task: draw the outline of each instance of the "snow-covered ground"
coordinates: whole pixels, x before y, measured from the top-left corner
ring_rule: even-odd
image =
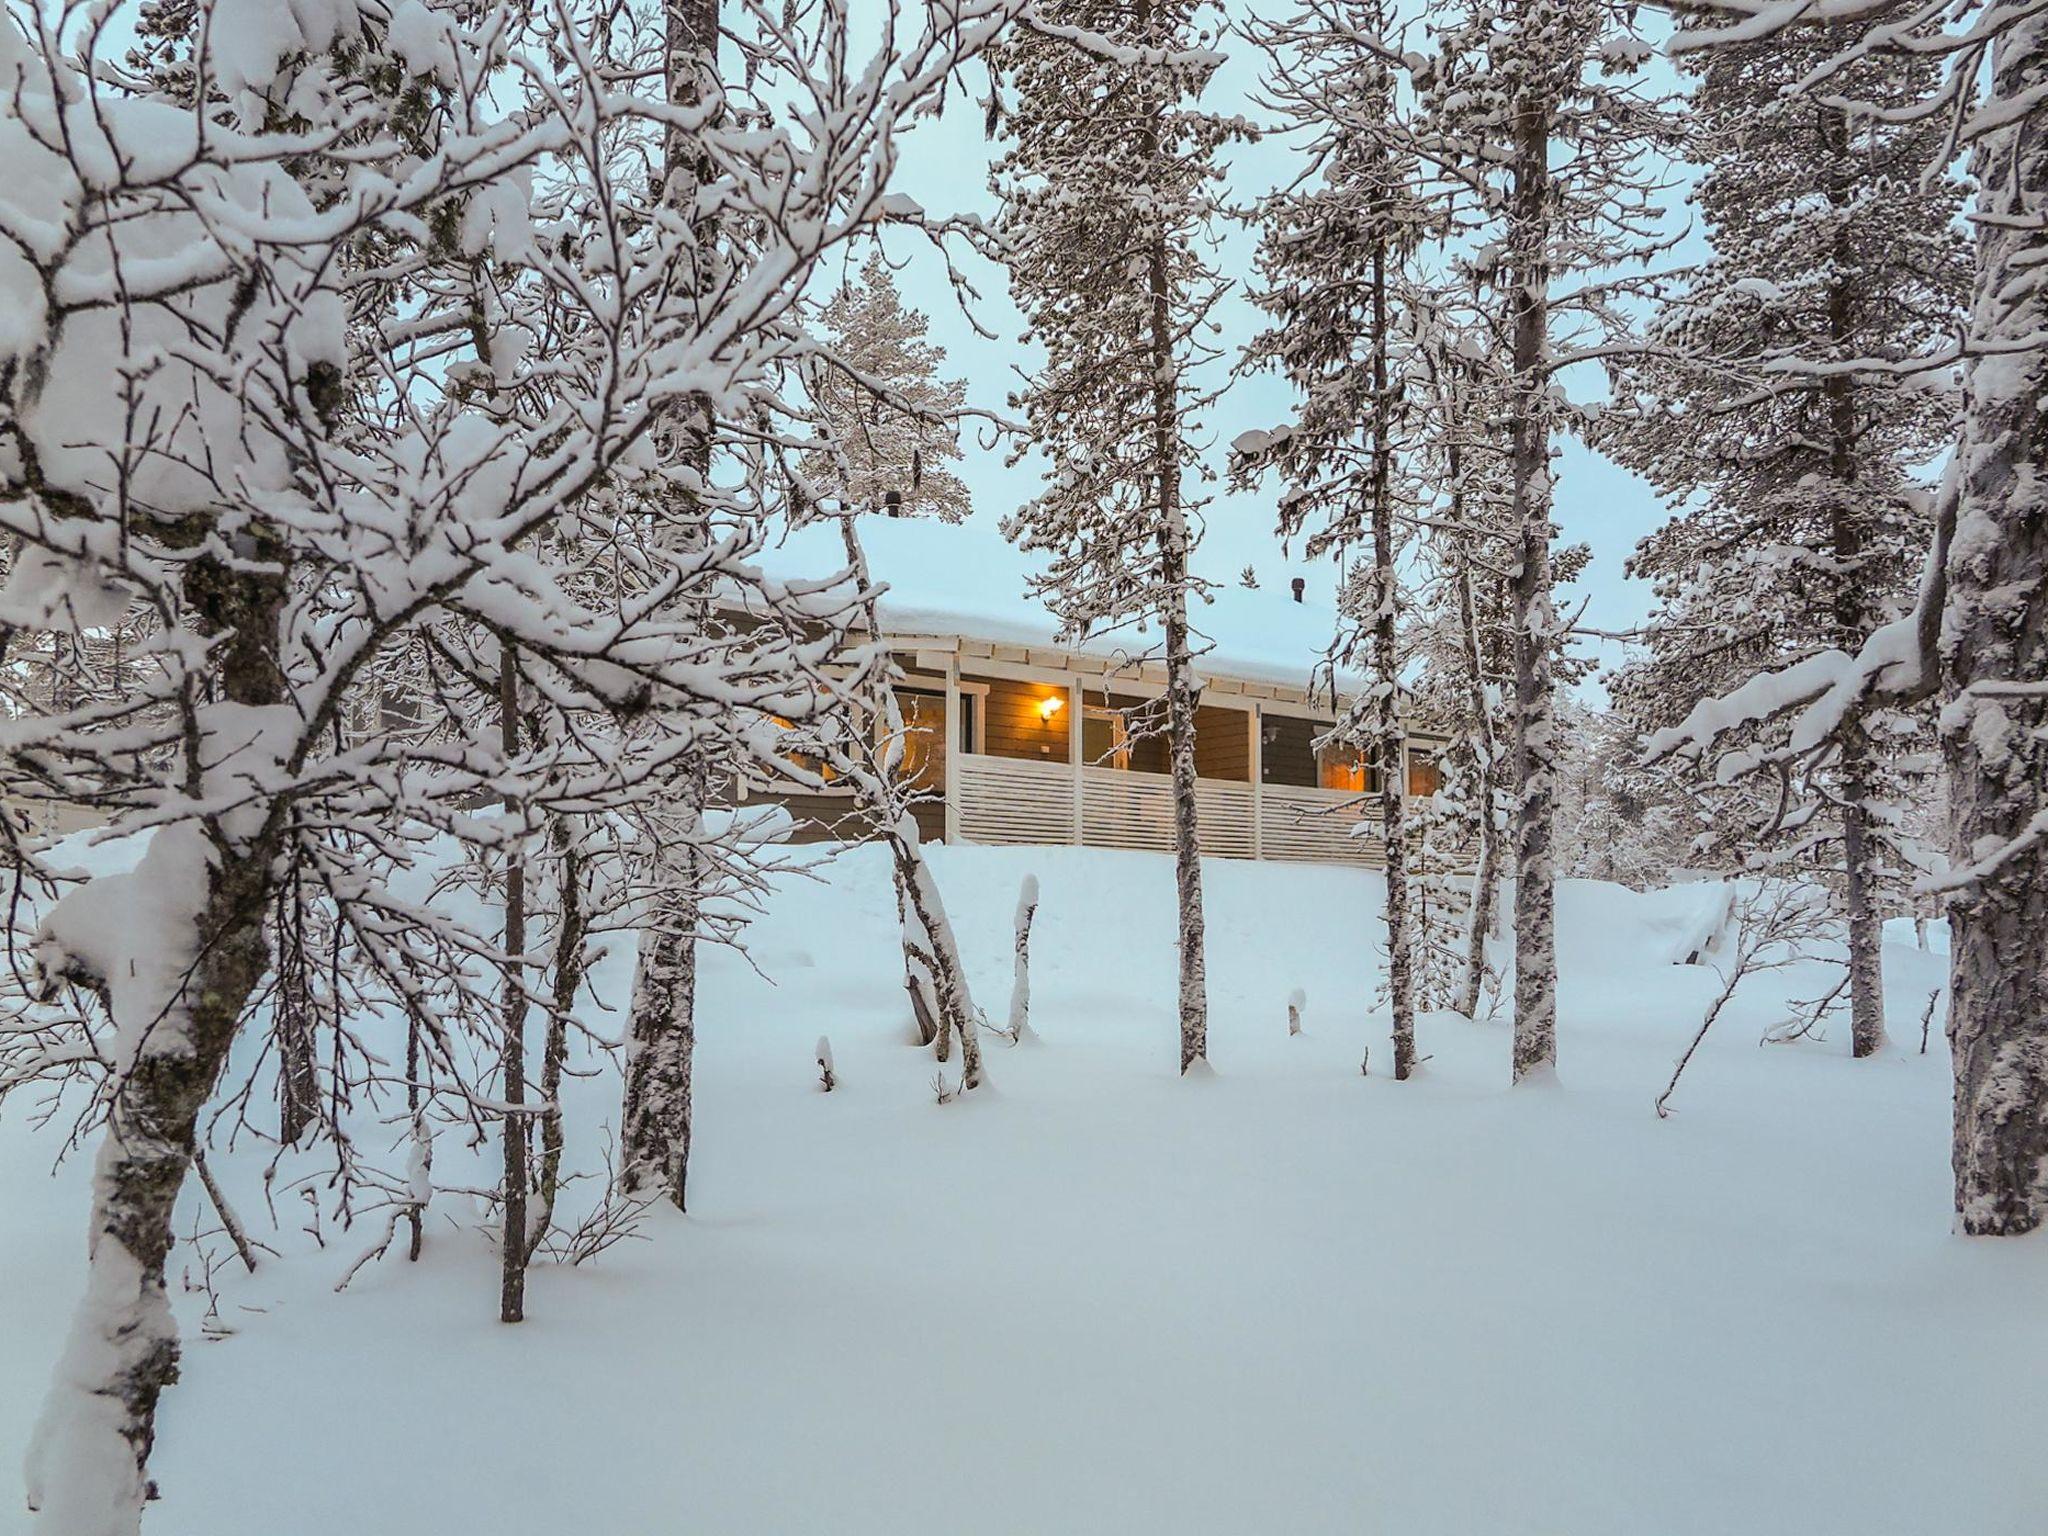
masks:
[[[331,1293],[360,1235],[226,1284],[227,1340],[201,1341],[188,1295],[186,1377],[164,1402],[150,1536],[424,1536],[445,1533],[1213,1533],[2032,1536],[2047,1527],[2048,1246],[1950,1236],[1945,1052],[1917,1053],[1919,1011],[1942,963],[1901,943],[1886,951],[1895,1044],[1880,1060],[1851,1063],[1844,1024],[1826,1042],[1759,1048],[1759,1035],[1812,975],[1756,979],[1694,1061],[1665,1122],[1650,1107],[1716,980],[1669,957],[1698,920],[1700,886],[1647,896],[1579,883],[1562,891],[1560,1083],[1509,1091],[1506,1024],[1426,1020],[1422,1079],[1391,1082],[1383,1016],[1368,1020],[1378,883],[1360,872],[1230,863],[1208,865],[1213,1080],[1176,1079],[1170,861],[1142,854],[945,848],[934,852],[982,1005],[1000,1020],[1008,994],[1010,905],[1025,871],[1042,879],[1033,994],[1040,1045],[990,1051],[994,1089],[972,1104],[934,1105],[931,1061],[906,1047],[884,863],[869,849],[783,889],[752,945],[773,986],[723,954],[705,979],[693,1211],[581,1268],[538,1267],[523,1328],[495,1323],[495,1256],[459,1197],[432,1221],[426,1262],[388,1260]],[[85,1173],[10,1105],[0,1121],[1,1452],[22,1446],[81,1276]],[[609,1076],[574,1085],[572,1133],[587,1158],[616,1086]],[[830,1034],[842,1089],[819,1093],[811,1049]],[[13,1469],[0,1475],[0,1531],[22,1523]],[[1307,1033],[1287,1037],[1286,999],[1307,990]],[[612,955],[599,986],[620,997],[629,960]]]

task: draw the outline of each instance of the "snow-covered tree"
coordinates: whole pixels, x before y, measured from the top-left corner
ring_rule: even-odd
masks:
[[[1876,631],[1856,652],[1826,651],[1708,701],[1652,744],[1661,752],[1704,755],[1725,736],[1796,711],[1789,742],[1819,751],[1870,709],[1938,694],[1949,820],[1949,870],[1929,885],[1947,892],[1951,937],[1950,1035],[1956,1079],[1953,1157],[1956,1214],[1967,1233],[2024,1234],[2048,1222],[2048,790],[2048,477],[2048,434],[2038,406],[2048,391],[2048,299],[2039,286],[2039,251],[2048,232],[2048,146],[2039,134],[2038,103],[2048,88],[2048,19],[2034,8],[1965,4],[1840,7],[1849,38],[1798,84],[1814,100],[1858,106],[1856,92],[1836,86],[1865,58],[1942,57],[1949,66],[1938,90],[1903,114],[1957,125],[1923,175],[1939,176],[1955,143],[1968,144],[1977,188],[1974,292],[1964,340],[1962,433],[1932,505],[1933,540],[1913,611]],[[1750,0],[1712,0],[1681,45],[1699,49],[1780,37],[1806,20],[1801,10]],[[1957,354],[1951,347],[1919,361],[1933,373]]]
[[[1377,798],[1386,864],[1387,996],[1392,1015],[1394,1077],[1405,1081],[1416,1068],[1415,1011],[1403,754],[1399,560],[1429,497],[1413,477],[1415,418],[1406,405],[1419,361],[1414,339],[1427,325],[1428,306],[1415,302],[1410,267],[1419,243],[1440,229],[1440,215],[1416,195],[1420,173],[1396,96],[1400,37],[1390,32],[1388,4],[1313,0],[1280,21],[1249,23],[1248,33],[1269,55],[1262,96],[1286,128],[1306,133],[1306,178],[1260,204],[1259,286],[1252,299],[1272,322],[1246,349],[1246,366],[1273,368],[1302,396],[1294,416],[1274,431],[1245,433],[1233,444],[1240,479],[1275,471],[1286,484],[1279,506],[1282,536],[1303,537],[1309,557],[1334,551],[1359,557],[1341,607],[1347,632],[1334,638],[1331,660],[1346,670],[1361,666],[1367,680],[1333,737],[1356,747],[1378,768]]]
[[[1938,62],[1868,61],[1838,76],[1835,86],[1884,109],[1868,114],[1787,90],[1838,48],[1840,30],[1817,29],[1694,55],[1690,152],[1707,167],[1695,190],[1713,255],[1655,314],[1642,356],[1617,366],[1603,444],[1675,501],[1674,518],[1639,546],[1630,571],[1656,582],[1659,604],[1625,697],[1643,728],[1670,726],[1693,699],[1725,692],[1764,667],[1791,665],[1827,649],[1853,650],[1906,606],[1932,529],[1911,476],[1952,438],[1953,405],[1946,392],[1896,369],[1941,344],[1959,325],[1969,272],[1956,183],[1921,174],[1939,161],[1945,126],[1911,112],[1937,85]],[[1871,1055],[1884,1038],[1881,938],[1886,888],[1922,862],[1895,837],[1913,726],[1889,715],[1846,723],[1827,762],[1800,762],[1796,782],[1812,798],[1772,817],[1778,861],[1838,870],[1847,926],[1854,1055]],[[1781,742],[1758,741],[1751,750],[1798,760]]]
[[[863,264],[857,280],[848,282],[823,306],[819,318],[830,366],[818,370],[815,403],[820,429],[832,447],[811,456],[804,468],[815,484],[830,486],[849,509],[959,521],[971,510],[967,487],[948,465],[961,457],[955,419],[966,402],[966,383],[940,377],[946,353],[928,340],[929,317],[903,305],[889,259],[877,249]]]
[[[1201,367],[1215,356],[1204,329],[1224,286],[1216,270],[1210,232],[1220,210],[1216,152],[1241,126],[1195,105],[1221,57],[1205,45],[1200,0],[1048,0],[1001,54],[1012,143],[993,171],[1014,295],[1046,360],[1015,401],[1052,466],[1046,491],[1007,520],[1006,530],[1020,545],[1051,557],[1038,590],[1069,636],[1157,626],[1158,642],[1134,647],[1158,656],[1168,675],[1162,722],[1171,762],[1178,903],[1180,1057],[1183,1073],[1207,1057],[1207,1012],[1201,879],[1195,804],[1196,637],[1189,610],[1207,591],[1190,566],[1205,479],[1197,415],[1214,398]]]
[[[1601,353],[1615,328],[1619,300],[1642,283],[1641,262],[1662,240],[1654,157],[1674,141],[1671,118],[1643,86],[1640,67],[1651,51],[1635,30],[1637,7],[1622,0],[1465,0],[1441,26],[1439,55],[1419,62],[1415,79],[1434,128],[1433,155],[1453,184],[1469,191],[1474,272],[1499,280],[1508,306],[1487,351],[1505,361],[1512,557],[1515,910],[1515,1080],[1550,1071],[1556,1058],[1555,878],[1556,660],[1564,636],[1554,597],[1552,453],[1555,430],[1573,422],[1560,375]]]
[[[875,66],[846,57],[846,15],[823,7],[823,37],[750,12],[751,60],[766,93],[800,84],[836,110],[699,130],[722,200],[751,240],[745,275],[707,298],[694,281],[686,221],[647,216],[647,184],[619,180],[620,148],[680,119],[593,56],[591,20],[565,11],[444,12],[337,1],[272,14],[262,29],[204,2],[194,8],[189,93],[125,79],[104,56],[106,13],[11,5],[1,35],[0,185],[0,528],[18,545],[0,601],[9,630],[95,641],[139,609],[150,622],[149,666],[78,701],[10,695],[0,785],[17,877],[38,897],[38,993],[9,1018],[0,1085],[67,1072],[91,1078],[101,1119],[87,1288],[32,1450],[31,1496],[46,1530],[104,1536],[137,1528],[160,1393],[176,1377],[178,1344],[164,1290],[173,1206],[198,1148],[199,1123],[274,964],[273,914],[293,878],[322,893],[355,1017],[410,1019],[415,1047],[478,1123],[507,1109],[470,1066],[499,1059],[509,1028],[492,975],[522,992],[533,958],[395,882],[425,836],[442,834],[503,861],[560,815],[632,813],[694,757],[780,763],[778,720],[810,721],[867,678],[826,668],[858,606],[850,584],[793,594],[749,563],[778,504],[758,438],[733,456],[703,535],[679,548],[627,518],[618,551],[640,578],[593,595],[537,549],[573,524],[577,546],[618,522],[620,497],[671,504],[650,434],[692,395],[725,420],[797,419],[784,376],[804,287],[827,254],[885,219],[892,139],[1012,17],[1009,0],[955,6],[889,37]],[[90,799],[118,832],[152,834],[133,870],[79,880],[51,867],[14,807]],[[435,653],[451,679],[448,743],[351,729],[388,652]],[[500,739],[470,707],[508,689],[514,701],[542,697],[571,727],[553,740]],[[711,593],[748,608],[746,628],[695,623]]]

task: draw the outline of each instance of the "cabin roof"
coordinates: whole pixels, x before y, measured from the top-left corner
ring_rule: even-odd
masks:
[[[995,517],[978,513],[957,524],[930,518],[861,517],[858,529],[872,576],[885,589],[879,603],[881,625],[891,637],[963,637],[1016,646],[1046,647],[1123,662],[1156,659],[1163,637],[1158,625],[1129,626],[1075,643],[1057,640],[1058,623],[1030,591],[1031,578],[1046,568],[1043,556],[1022,552],[1001,536]],[[1334,570],[1322,566],[1263,575],[1261,587],[1249,589],[1234,581],[1214,587],[1210,601],[1191,603],[1191,626],[1211,647],[1196,661],[1200,673],[1294,689],[1305,688],[1335,633]],[[792,532],[758,559],[769,575],[785,580],[826,578],[845,568],[842,531],[829,519]],[[1294,602],[1288,583],[1297,574],[1305,579],[1304,601]],[[1339,686],[1348,693],[1359,687],[1359,678],[1339,675]]]

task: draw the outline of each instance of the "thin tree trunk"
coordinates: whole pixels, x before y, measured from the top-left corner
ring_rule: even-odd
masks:
[[[689,825],[679,865],[672,865],[664,851],[656,851],[657,888],[641,936],[628,1030],[627,1063],[621,1134],[622,1188],[630,1197],[660,1191],[680,1210],[686,1210],[693,1090],[697,945],[705,862],[699,842],[710,789],[708,765],[698,760],[689,767],[682,786],[683,812]],[[665,70],[668,101],[683,108],[699,105],[716,78],[719,0],[665,0]],[[696,218],[695,197],[706,172],[673,132],[664,147],[664,200],[685,218]],[[702,479],[710,475],[713,433],[708,400],[691,396],[673,433],[682,460]],[[696,286],[703,288],[716,230],[698,225]],[[685,495],[685,538],[699,538],[701,517]]]
[[[1837,768],[1841,797],[1851,1013],[1852,1056],[1859,1058],[1874,1056],[1885,1043],[1885,1027],[1882,964],[1882,915],[1876,897],[1878,850],[1870,804],[1869,742],[1859,726],[1851,724],[1842,743]]]
[[[1851,1010],[1852,1055],[1858,1059],[1874,1055],[1884,1043],[1882,924],[1876,893],[1881,847],[1870,803],[1873,788],[1870,743],[1860,724],[1851,723],[1841,744],[1837,766],[1842,830]],[[1855,655],[1874,627],[1862,565],[1865,543],[1856,483],[1858,438],[1854,379],[1838,372],[1825,378],[1821,386],[1828,414],[1830,476],[1835,490],[1830,531],[1836,570],[1834,612],[1838,646]],[[1855,354],[1852,282],[1857,265],[1844,218],[1838,222],[1835,253],[1836,275],[1828,294],[1828,321],[1834,359]],[[1842,211],[1856,194],[1848,176],[1851,152],[1847,114],[1839,107],[1823,106],[1821,134],[1829,154],[1845,172],[1828,191],[1830,203]]]
[[[1457,571],[1461,627],[1466,659],[1479,772],[1477,829],[1478,849],[1465,943],[1465,968],[1458,1012],[1476,1019],[1488,972],[1488,942],[1496,929],[1500,874],[1500,842],[1497,820],[1499,754],[1492,721],[1492,708],[1485,683],[1484,654],[1480,639],[1469,564]]]
[[[1388,376],[1388,324],[1385,241],[1376,240],[1371,256],[1373,413],[1372,434],[1371,530],[1373,549],[1371,644],[1375,698],[1371,727],[1373,754],[1378,761],[1385,869],[1385,919],[1388,947],[1388,988],[1391,1011],[1394,1075],[1397,1081],[1409,1079],[1416,1066],[1415,1017],[1404,813],[1404,743],[1398,707],[1400,684],[1396,618],[1397,586],[1394,551]]]
[[[1180,1068],[1183,1075],[1207,1056],[1205,929],[1195,788],[1195,735],[1198,701],[1189,633],[1187,590],[1190,543],[1180,484],[1179,370],[1174,353],[1170,254],[1163,235],[1151,238],[1145,247],[1150,310],[1152,463],[1148,473],[1159,546],[1167,684],[1167,733],[1173,802],[1179,977]],[[1140,128],[1142,158],[1149,167],[1162,152],[1158,123],[1148,118]],[[1152,0],[1136,0],[1133,19],[1138,35],[1145,36],[1153,20]]]
[[[1039,897],[1039,886],[1035,875],[1027,874],[1020,886],[1019,896],[1013,917],[1014,943],[1013,984],[1008,1013],[1008,1028],[1013,1044],[1036,1038],[1029,1021],[1030,1005],[1029,950],[1031,932]]]
[[[1943,634],[1943,749],[1950,780],[1950,855],[1958,868],[1977,867],[1991,849],[2008,851],[1952,894],[1949,1034],[1954,1060],[1954,1167],[1956,1208],[1966,1233],[2009,1236],[2034,1230],[2048,1217],[2048,834],[2048,697],[1990,695],[1995,685],[2039,684],[2048,674],[2048,433],[2040,406],[2048,394],[2048,355],[2036,343],[2048,324],[2039,266],[2042,222],[2048,218],[2048,140],[2030,115],[2018,114],[1983,141],[1974,166],[1981,188],[1973,330],[1978,342],[2024,352],[1979,356],[1968,365],[1959,508],[1947,562],[1948,601]],[[1992,45],[1991,77],[1999,100],[2020,102],[2048,89],[2048,18],[2033,15]]]
[[[568,1021],[583,983],[586,924],[582,903],[582,855],[566,822],[558,819],[554,827],[560,865],[558,911],[553,960],[552,1010],[546,1029],[540,1089],[546,1107],[540,1119],[541,1153],[535,1205],[528,1225],[527,1260],[552,1225],[564,1152],[564,1125],[560,1100],[567,1052]]]
[[[1207,1057],[1207,1013],[1203,895],[1195,796],[1195,734],[1197,702],[1186,612],[1186,529],[1175,506],[1162,539],[1162,576],[1170,588],[1166,621],[1168,736],[1171,758],[1178,922],[1180,1069],[1183,1074]]]
[[[1548,164],[1551,105],[1532,87],[1516,107],[1514,184],[1511,197],[1509,245],[1513,284],[1512,513],[1520,544],[1513,599],[1516,686],[1514,843],[1516,872],[1513,1079],[1518,1081],[1553,1070],[1556,1059],[1555,875],[1553,858],[1555,755],[1553,656],[1557,626],[1552,594],[1549,445],[1548,311],[1551,178]]]
[[[503,1163],[500,1321],[507,1323],[523,1322],[530,1120],[523,1110],[526,1096],[524,1027],[528,1009],[521,963],[526,947],[526,872],[523,847],[516,841],[506,848],[505,898],[502,946],[509,962],[505,977],[501,1094],[507,1108],[503,1116]],[[500,647],[499,699],[501,747],[508,762],[517,756],[520,741],[516,652],[508,641]],[[510,803],[504,808],[508,823],[514,812]]]
[[[940,891],[924,856],[914,813],[900,797],[892,751],[873,775],[858,773],[854,776],[866,799],[864,809],[891,851],[908,990],[922,1043],[933,1043],[938,1061],[948,1061],[954,1036],[962,1043],[962,1090],[977,1089],[985,1081],[975,1011],[958,948]],[[887,743],[901,743],[905,726],[895,694],[885,680],[878,685],[872,706]],[[842,518],[842,537],[847,560],[863,592],[873,594],[873,585],[854,523]],[[871,595],[864,600],[864,622],[871,638],[882,634],[878,608]]]
[[[289,893],[278,907],[281,928],[272,1029],[279,1053],[280,1141],[287,1146],[295,1145],[318,1116],[319,1089],[311,1003],[312,980],[305,948],[305,909],[300,881],[294,873]]]

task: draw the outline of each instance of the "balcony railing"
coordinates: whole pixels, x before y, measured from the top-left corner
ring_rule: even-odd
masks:
[[[949,763],[948,786],[954,831],[963,842],[986,844],[1069,844],[1169,852],[1173,844],[1171,780],[1165,776],[1088,765],[1077,771],[1070,765],[982,755],[955,755]],[[1203,852],[1218,856],[1381,866],[1384,861],[1376,817],[1365,813],[1358,795],[1344,791],[1198,778],[1196,785],[1197,827]]]

